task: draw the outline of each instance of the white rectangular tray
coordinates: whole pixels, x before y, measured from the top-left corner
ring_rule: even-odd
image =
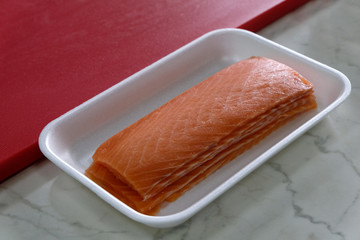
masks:
[[[338,71],[250,32],[237,29],[222,29],[208,33],[112,87],[56,119],[47,125],[42,132],[39,139],[40,148],[46,157],[70,175],[82,183],[104,200],[121,212],[136,221],[155,227],[169,227],[177,225],[188,219],[263,163],[318,122],[327,114],[342,102],[350,94],[351,86],[347,77]],[[251,56],[263,56],[277,60],[292,67],[313,83],[318,103],[318,109],[298,117],[275,132],[269,137],[219,170],[174,202],[164,207],[157,216],[149,216],[141,214],[125,205],[85,176],[84,172],[92,162],[91,158],[95,150],[102,142],[179,94],[218,71],[238,61]]]

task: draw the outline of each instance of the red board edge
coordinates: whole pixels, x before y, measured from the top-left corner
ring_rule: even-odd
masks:
[[[255,17],[247,22],[239,26],[239,28],[245,29],[254,32],[256,32],[260,30],[266,26],[274,22],[278,19],[291,12],[308,2],[311,0],[292,0],[290,1],[284,1],[278,4],[272,8]]]
[[[36,142],[35,142],[29,146],[21,150],[15,154],[7,158],[3,159],[1,159],[0,166],[0,182],[4,181],[5,180],[28,166],[37,160],[38,160],[43,157],[43,155],[40,150],[38,144],[37,140]],[[16,162],[16,164],[13,163]]]

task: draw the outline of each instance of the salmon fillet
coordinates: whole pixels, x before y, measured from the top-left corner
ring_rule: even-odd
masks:
[[[164,201],[173,201],[199,182],[228,162],[263,139],[277,128],[302,112],[316,108],[316,102],[313,93],[313,85],[302,77],[299,73],[282,63],[263,57],[253,57],[234,64],[222,70],[168,102],[148,115],[123,130],[100,145],[93,156],[93,163],[86,172],[87,176],[132,208],[146,214],[156,214]]]

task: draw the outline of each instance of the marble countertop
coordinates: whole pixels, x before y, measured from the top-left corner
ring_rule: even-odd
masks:
[[[360,77],[360,2],[356,0],[314,0],[262,30],[259,34],[274,41],[337,69],[346,74],[352,83],[352,93],[346,101],[312,129],[255,171],[188,221],[174,228],[162,229],[151,228],[135,222],[118,212],[46,159],[37,162],[0,185],[0,239],[168,239],[318,239],[360,239],[360,107]]]

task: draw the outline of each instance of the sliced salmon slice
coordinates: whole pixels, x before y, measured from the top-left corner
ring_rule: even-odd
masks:
[[[261,57],[253,57],[234,64],[219,72],[175,98],[106,141],[98,148],[93,156],[94,164],[85,172],[88,176],[130,206],[143,213],[151,214],[157,211],[164,200],[174,200],[184,192],[223,165],[254,144],[293,116],[302,112],[316,107],[316,102],[313,94],[313,86],[298,73],[289,67],[273,60]]]

